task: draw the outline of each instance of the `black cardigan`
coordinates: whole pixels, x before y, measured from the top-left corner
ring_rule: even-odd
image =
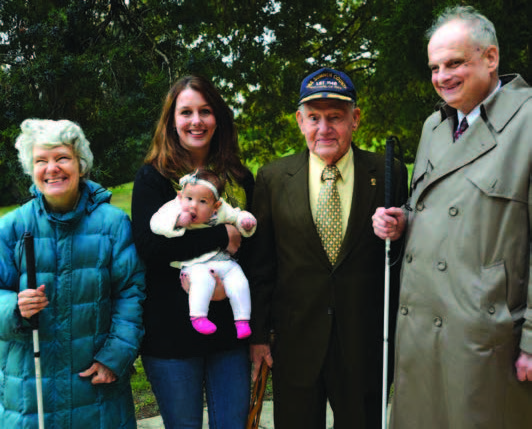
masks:
[[[146,275],[147,295],[144,307],[144,324],[146,332],[141,348],[141,354],[161,358],[182,358],[204,356],[212,352],[231,349],[246,344],[246,340],[237,340],[232,311],[228,299],[210,304],[209,319],[219,327],[213,335],[198,334],[191,326],[189,315],[188,295],[181,288],[178,269],[170,267],[169,262],[191,259],[218,248],[225,249],[229,243],[225,225],[220,225],[209,228],[187,231],[182,237],[168,238],[152,233],[149,225],[152,215],[165,203],[176,197],[176,193],[170,181],[162,176],[153,166],[145,165],[137,172],[134,184],[132,202],[132,219],[134,240],[139,254],[146,265]],[[254,183],[253,175],[249,173],[242,185],[246,193],[248,208],[251,203]],[[247,243],[243,243],[239,254],[245,254],[242,249]]]

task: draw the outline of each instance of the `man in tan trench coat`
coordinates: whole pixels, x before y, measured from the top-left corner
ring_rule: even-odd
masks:
[[[532,427],[532,357],[531,209],[532,121],[532,90],[519,75],[498,76],[499,51],[493,24],[470,7],[456,7],[443,13],[429,32],[428,56],[434,88],[446,103],[425,121],[412,177],[410,201],[404,208],[378,209],[373,217],[374,232],[381,238],[396,239],[406,233],[396,340],[395,387],[392,409],[391,427],[395,429],[515,429]],[[469,126],[458,126],[465,116]]]

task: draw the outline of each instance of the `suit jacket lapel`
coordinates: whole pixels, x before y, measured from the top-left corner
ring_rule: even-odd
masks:
[[[309,158],[308,151],[295,158],[295,162],[292,164],[291,168],[287,169],[285,182],[287,199],[287,209],[291,217],[297,219],[301,226],[303,236],[294,238],[302,242],[306,242],[318,252],[321,261],[330,267],[330,263],[323,247],[314,222],[310,206],[309,197],[309,182],[308,178],[309,172]]]
[[[375,175],[376,171],[376,167],[372,158],[367,157],[365,153],[352,144],[354,155],[355,174],[353,195],[349,219],[345,236],[340,251],[336,266],[340,265],[353,248],[358,241],[367,220],[371,215],[371,211],[374,206],[374,202],[376,195],[377,186],[384,186],[384,184],[378,184]]]
[[[373,160],[362,151],[352,144],[355,174],[353,194],[350,213],[347,228],[337,261],[335,266],[339,266],[352,250],[364,228],[364,224],[371,215],[370,211],[374,206],[377,187],[385,184],[378,184],[375,176],[376,170]],[[285,183],[287,197],[287,208],[293,217],[298,219],[302,226],[303,236],[298,239],[309,243],[320,254],[320,258],[327,266],[332,267],[323,247],[315,225],[310,207],[308,177],[309,172],[308,159],[308,152],[301,154],[287,171],[287,175]]]

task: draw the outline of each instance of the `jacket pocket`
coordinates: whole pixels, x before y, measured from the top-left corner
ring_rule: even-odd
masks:
[[[507,342],[512,335],[513,331],[513,322],[512,317],[507,305],[507,281],[506,268],[503,260],[492,265],[481,267],[479,281],[474,284],[478,307],[480,314],[478,329],[479,331],[481,344],[488,346],[495,346]]]
[[[467,179],[488,197],[499,198],[522,203],[528,203],[528,176],[515,171],[514,174],[509,174],[507,166],[497,165],[493,165],[490,163],[486,163],[482,168],[476,167],[467,171],[466,174]],[[498,171],[503,167],[505,171]],[[527,180],[522,180],[524,176]]]

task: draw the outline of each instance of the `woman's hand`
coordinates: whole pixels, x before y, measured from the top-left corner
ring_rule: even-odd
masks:
[[[92,377],[91,382],[93,384],[106,384],[111,383],[117,380],[115,373],[106,366],[98,362],[94,362],[89,369],[83,372],[79,373],[79,377]]]
[[[18,295],[18,306],[20,310],[21,315],[25,318],[29,318],[43,310],[49,303],[44,291],[45,291],[45,285],[41,285],[36,289],[28,289],[21,291]]]
[[[226,223],[226,227],[229,239],[229,242],[227,247],[226,250],[230,255],[234,255],[238,250],[241,244],[241,242],[242,238],[240,233],[236,227],[232,225]]]

